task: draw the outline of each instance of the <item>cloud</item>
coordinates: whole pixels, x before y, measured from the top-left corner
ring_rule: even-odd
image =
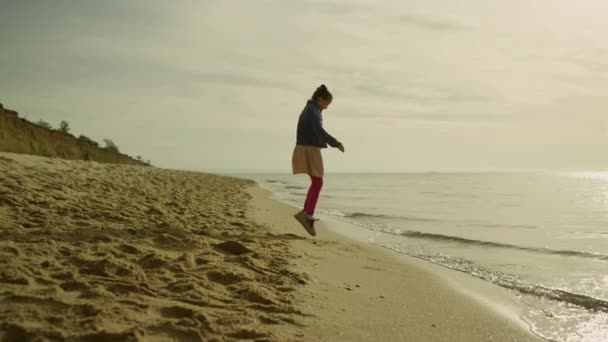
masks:
[[[573,147],[604,149],[606,144],[570,132],[585,132],[586,136],[606,136],[600,113],[605,113],[606,51],[602,44],[608,30],[608,21],[567,0],[560,1],[559,9],[546,1],[530,2],[439,1],[430,3],[382,2],[368,0],[258,1],[103,1],[57,1],[51,3],[6,1],[0,13],[0,39],[4,47],[0,59],[0,101],[22,113],[56,122],[67,118],[76,130],[94,138],[111,137],[126,151],[149,158],[164,167],[239,168],[254,150],[266,152],[252,162],[285,171],[299,111],[318,84],[327,83],[336,98],[326,117],[326,124],[355,146],[352,157],[365,161],[364,151],[390,161],[386,168],[403,170],[407,166],[374,146],[374,142],[388,140],[399,146],[416,146],[427,135],[426,148],[438,153],[432,162],[420,154],[420,167],[464,168],[482,158],[494,158],[483,162],[517,166],[525,161],[546,158],[534,150],[496,155],[470,147],[479,145],[509,151],[508,137],[526,143],[555,142],[547,155],[568,165]],[[372,171],[374,164],[339,161],[335,170]],[[467,157],[456,161],[448,156],[470,148]],[[478,135],[484,129],[492,129],[492,135]],[[362,138],[370,144],[356,145]],[[197,160],[184,160],[193,154]],[[493,136],[505,137],[499,142]]]
[[[413,14],[405,14],[399,16],[399,21],[402,23],[407,25],[424,29],[440,31],[446,31],[461,30],[465,28],[465,26],[452,21],[444,20],[437,19]]]

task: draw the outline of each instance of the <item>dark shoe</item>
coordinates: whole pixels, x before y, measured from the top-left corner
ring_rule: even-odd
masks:
[[[303,211],[302,211],[298,213],[294,215],[294,216],[306,230],[311,236],[316,236],[316,232],[313,225],[308,219],[305,212]]]

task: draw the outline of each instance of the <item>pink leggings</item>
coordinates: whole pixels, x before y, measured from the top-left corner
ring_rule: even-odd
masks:
[[[305,212],[313,217],[315,210],[316,206],[323,183],[323,178],[319,177],[310,176],[311,178],[311,183],[310,187],[308,191],[307,197],[305,202],[304,211]]]

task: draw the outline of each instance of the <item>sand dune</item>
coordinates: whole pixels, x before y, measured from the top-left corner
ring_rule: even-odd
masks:
[[[293,271],[292,255],[288,246],[289,235],[274,234],[249,218],[247,208],[249,196],[243,189],[252,184],[248,181],[199,173],[174,171],[145,167],[103,164],[83,161],[72,161],[6,153],[0,154],[0,340],[52,339],[129,341],[144,339],[148,341],[175,339],[180,340],[278,340],[291,338],[277,330],[277,326],[296,325],[303,314],[294,303],[294,289],[307,282],[307,275]]]

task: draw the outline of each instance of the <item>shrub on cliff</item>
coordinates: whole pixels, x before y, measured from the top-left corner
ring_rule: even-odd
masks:
[[[60,127],[58,129],[59,132],[66,134],[68,134],[70,130],[69,123],[67,121],[63,120],[62,122],[61,120]]]
[[[99,147],[99,144],[93,140],[84,135],[80,135],[78,138],[78,139],[89,143],[97,147]]]
[[[42,119],[35,123],[35,124],[46,129],[51,130],[53,129],[52,125]]]
[[[112,152],[119,153],[119,149],[118,147],[112,140],[108,139],[103,139],[105,145],[104,149]]]

